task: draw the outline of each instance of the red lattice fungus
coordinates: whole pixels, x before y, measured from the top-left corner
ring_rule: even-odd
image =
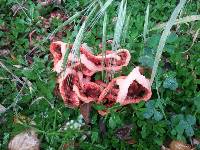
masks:
[[[52,53],[54,61],[54,65],[53,70],[58,73],[58,81],[60,94],[64,101],[67,106],[72,107],[79,107],[81,103],[85,103],[94,102],[100,103],[104,105],[108,108],[112,106],[116,103],[120,103],[121,105],[125,105],[133,103],[137,103],[143,100],[146,101],[150,99],[152,93],[151,92],[150,81],[141,74],[139,67],[134,68],[128,76],[122,76],[112,79],[109,83],[105,83],[99,79],[95,81],[91,80],[91,76],[98,72],[105,71],[120,71],[123,66],[127,66],[129,62],[131,57],[129,51],[125,49],[120,49],[115,52],[108,50],[105,52],[105,56],[103,58],[102,54],[96,55],[92,54],[90,49],[87,45],[83,44],[80,47],[80,58],[75,57],[71,51],[73,46],[69,45],[68,59],[66,65],[65,63],[63,67],[64,57],[67,51],[67,44],[60,41],[56,41],[58,42],[53,42],[50,46],[50,52]],[[107,111],[99,111],[100,115],[105,115]],[[63,68],[66,68],[65,71]]]

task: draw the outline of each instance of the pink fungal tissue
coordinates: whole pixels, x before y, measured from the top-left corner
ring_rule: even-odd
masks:
[[[119,103],[123,106],[128,104],[137,103],[141,101],[145,101],[149,100],[152,94],[150,84],[150,80],[145,77],[141,72],[139,66],[135,67],[129,74],[128,76],[120,76],[116,78],[111,79],[110,82],[106,82],[106,83],[101,80],[94,80],[93,76],[97,73],[104,71],[109,72],[113,71],[117,72],[121,71],[123,67],[127,66],[131,58],[129,51],[125,49],[120,49],[114,52],[110,50],[106,50],[104,53],[104,57],[102,57],[102,54],[96,55],[92,54],[91,49],[85,44],[81,44],[79,57],[74,57],[74,53],[72,52],[73,46],[66,43],[59,41],[51,42],[50,49],[51,54],[52,52],[54,65],[53,66],[53,70],[58,73],[57,81],[59,90],[59,93],[63,100],[66,106],[73,108],[78,107],[82,104],[85,103],[93,102],[104,105],[106,109],[107,108],[112,107],[115,103]],[[107,110],[103,110],[98,113],[102,115],[107,115]],[[68,58],[65,64],[64,58],[67,51]]]

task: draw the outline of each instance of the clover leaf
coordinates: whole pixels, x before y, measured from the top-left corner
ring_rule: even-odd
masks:
[[[159,99],[157,100],[152,100],[146,103],[145,107],[146,105],[146,107],[144,111],[144,115],[143,113],[144,118],[149,119],[151,118],[155,120],[155,121],[159,121],[162,120],[163,116],[163,114],[156,109],[160,109],[161,107],[159,106],[163,104],[159,101]]]
[[[174,90],[174,91],[178,88],[178,84],[176,78],[170,77],[169,77],[165,79],[163,83],[163,87],[167,89]]]

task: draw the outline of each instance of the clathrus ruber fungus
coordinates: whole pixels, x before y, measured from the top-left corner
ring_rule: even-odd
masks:
[[[52,42],[50,46],[50,51],[53,56],[54,65],[53,70],[58,73],[57,83],[59,84],[59,88],[60,94],[66,105],[70,107],[79,107],[83,103],[95,102],[103,104],[107,108],[112,107],[116,103],[120,103],[121,105],[125,105],[133,103],[138,103],[143,100],[145,101],[149,100],[152,94],[151,90],[150,81],[146,77],[142,75],[140,71],[140,67],[136,67],[130,72],[128,76],[120,76],[116,78],[113,78],[110,82],[106,83],[100,80],[93,81],[91,78],[93,75],[102,71],[110,72],[112,71],[117,72],[123,69],[121,67],[127,66],[131,58],[129,51],[125,49],[120,49],[116,51],[106,50],[103,58],[102,54],[96,55],[92,54],[91,49],[85,44],[80,45],[80,53],[79,57],[75,56],[71,50],[73,46],[62,42],[58,41],[56,42]],[[68,57],[66,62],[64,65],[64,58],[67,51]],[[108,112],[106,111],[99,111],[100,115],[104,115]]]

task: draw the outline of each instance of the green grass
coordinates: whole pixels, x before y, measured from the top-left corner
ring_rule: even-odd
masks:
[[[76,43],[76,51],[81,41],[86,43],[93,48],[93,53],[98,53],[102,52],[98,48],[99,43],[103,42],[103,50],[113,48],[105,43],[105,41],[114,37],[120,46],[129,50],[132,56],[129,67],[123,69],[123,74],[128,74],[133,68],[133,66],[139,65],[149,69],[153,67],[160,39],[165,31],[164,25],[158,26],[158,24],[167,22],[177,5],[177,0],[154,0],[148,1],[134,0],[127,0],[126,17],[122,15],[126,13],[121,11],[121,16],[124,20],[122,29],[119,20],[112,19],[119,15],[118,12],[121,1],[115,0],[106,2],[102,0],[100,4],[96,2],[90,7],[91,2],[84,0],[72,0],[64,1],[61,6],[53,4],[44,8],[31,0],[27,0],[23,6],[27,9],[20,10],[14,17],[10,7],[22,1],[2,0],[0,2],[0,104],[6,108],[5,112],[0,114],[0,149],[7,149],[8,142],[12,137],[28,128],[34,128],[36,131],[41,142],[41,149],[50,150],[64,149],[64,145],[71,144],[71,150],[75,144],[75,149],[150,149],[155,150],[166,144],[173,139],[181,140],[189,144],[191,139],[196,138],[200,138],[200,92],[200,46],[198,33],[200,24],[198,17],[200,13],[200,2],[191,0],[186,3],[178,19],[175,26],[172,26],[171,33],[166,39],[165,46],[160,43],[163,47],[161,60],[158,56],[159,64],[154,70],[155,76],[152,88],[153,94],[151,100],[145,103],[134,104],[123,107],[116,105],[109,110],[112,112],[105,117],[98,115],[97,110],[102,108],[98,105],[92,105],[91,122],[89,125],[85,125],[83,120],[79,119],[80,113],[78,109],[71,109],[65,107],[60,97],[55,94],[54,90],[56,86],[56,74],[52,70],[52,58],[49,51],[50,42],[49,37],[56,34],[60,31],[64,33],[62,39],[65,42]],[[66,21],[63,21],[55,18],[47,29],[42,23],[41,17],[48,18],[50,13],[55,10],[59,10],[71,18]],[[128,125],[131,125],[129,140],[125,138],[119,138],[118,131]],[[29,45],[29,33],[35,30],[37,35],[41,36],[43,40],[36,40],[35,34],[33,40],[33,45]],[[81,124],[81,128],[77,128],[73,126],[69,127],[66,124],[72,120]],[[1,51],[5,49],[9,49],[9,54],[5,55],[1,55]],[[91,15],[84,24],[83,15]],[[127,144],[130,139],[134,140],[136,144]],[[25,115],[25,119],[20,122],[16,120]],[[118,23],[118,35],[115,30],[117,21]],[[196,15],[196,17],[185,18],[183,17]],[[69,30],[62,28],[67,25]],[[150,78],[151,74],[147,72],[147,76]]]

